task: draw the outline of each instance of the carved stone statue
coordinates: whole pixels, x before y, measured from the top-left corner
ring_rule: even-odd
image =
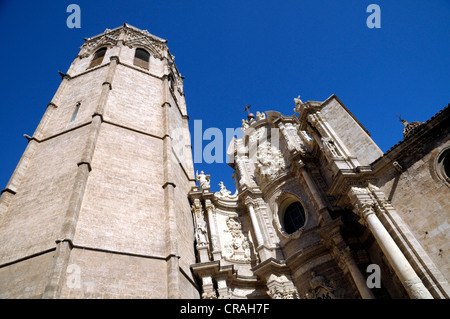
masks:
[[[311,274],[312,279],[310,281],[310,285],[311,289],[306,293],[305,298],[308,299],[335,299],[335,293],[336,285],[334,281],[330,281],[326,280],[323,276],[318,275],[315,271],[312,271]]]
[[[256,114],[256,118],[257,120],[261,120],[266,118],[266,116],[264,112],[261,112],[257,111]]]
[[[294,98],[295,106],[294,110],[295,112],[299,112],[300,110],[301,105],[303,105],[303,103],[301,99],[300,100],[300,95],[296,98]]]
[[[227,190],[225,186],[222,181],[219,183],[220,189],[220,191],[215,193],[215,196],[218,198],[236,198],[237,196],[237,192],[235,195],[231,195],[231,191]]]
[[[284,170],[285,166],[284,160],[280,150],[272,146],[271,146],[269,142],[265,142],[258,147],[257,156],[257,162],[255,171],[256,175],[260,180],[264,182],[272,180]]]
[[[228,231],[231,235],[232,238],[230,243],[227,244],[224,253],[227,258],[237,260],[243,261],[250,260],[250,245],[247,239],[244,235],[242,231],[242,227],[240,222],[238,218],[233,218],[231,217],[227,219],[226,223],[228,227]]]
[[[199,247],[203,247],[208,245],[208,238],[206,226],[203,224],[201,224],[197,226],[196,232],[197,246]]]
[[[210,188],[210,175],[205,175],[203,171],[199,172],[201,173],[199,175],[197,170],[197,178],[196,178],[199,183],[202,190],[209,190]]]
[[[227,196],[231,195],[231,192],[227,190],[225,186],[222,181],[219,184],[220,188],[220,192],[222,196]]]

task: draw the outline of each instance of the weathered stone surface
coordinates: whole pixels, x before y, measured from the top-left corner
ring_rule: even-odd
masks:
[[[163,155],[167,146],[171,157],[171,145],[165,142],[175,127],[181,130],[180,136],[189,136],[181,77],[176,68],[164,40],[129,25],[125,25],[87,40],[65,76],[10,183],[11,192],[2,197],[0,231],[0,295],[7,298],[164,298],[170,297],[197,298],[199,293],[189,267],[195,262],[192,219],[187,193],[193,184],[192,156],[188,155],[181,165],[174,159],[169,163]],[[147,49],[151,54],[148,70],[133,64],[136,47]],[[89,68],[94,52],[102,47],[108,48],[102,61],[97,67]],[[183,148],[190,149],[190,140],[184,140]],[[176,84],[169,84],[166,79],[169,73]],[[63,244],[67,249],[56,249]]]
[[[237,194],[232,196],[224,192],[210,193],[202,189],[193,189],[188,196],[196,204],[192,211],[214,211],[205,220],[208,225],[208,236],[201,248],[202,260],[192,267],[197,276],[208,283],[203,285],[205,296],[220,296],[224,290],[229,298],[242,298],[242,286],[261,297],[265,294],[271,298],[449,298],[449,288],[447,279],[449,262],[445,254],[448,249],[446,238],[449,188],[445,181],[436,179],[433,169],[433,159],[448,148],[448,129],[442,116],[428,125],[440,133],[428,133],[429,143],[411,140],[387,154],[383,154],[362,126],[334,95],[323,102],[302,102],[299,98],[295,99],[298,118],[285,116],[273,111],[266,111],[267,117],[259,115],[257,119],[242,120],[244,136],[234,141],[227,154],[235,160],[230,164],[235,170]],[[290,222],[286,217],[289,207],[294,203],[301,206],[305,217],[293,230],[287,231],[286,223]],[[367,266],[372,264],[379,266],[382,285],[376,289],[367,285]],[[233,273],[227,277],[226,286],[214,292],[213,283],[223,283],[224,264]],[[398,158],[407,170],[399,177],[398,166],[392,165],[393,160]],[[238,220],[243,233],[230,229],[229,220]],[[270,142],[261,134],[275,127],[282,131],[278,134],[272,132]],[[244,252],[241,238],[248,238],[248,253]],[[431,236],[428,241],[424,240],[423,227],[431,230],[424,235]],[[427,143],[427,147],[420,146],[421,152],[414,150],[415,146]],[[273,151],[266,145],[277,145]]]
[[[242,121],[243,137],[233,141],[229,151],[237,191],[234,195],[221,183],[221,192],[210,192],[210,183],[218,183],[212,175],[194,173],[182,79],[164,40],[126,24],[89,39],[84,43],[55,94],[0,199],[0,297],[7,298],[416,298],[449,298],[448,213],[450,183],[441,157],[450,153],[448,107],[431,119],[409,131],[402,142],[383,154],[365,129],[335,95],[322,102],[294,99],[296,116],[286,116],[274,111],[257,112]],[[367,266],[372,264],[380,267],[381,288],[367,287]],[[133,62],[136,48],[146,49],[150,55],[148,65]],[[107,48],[102,62],[90,69],[91,59],[99,48]]]

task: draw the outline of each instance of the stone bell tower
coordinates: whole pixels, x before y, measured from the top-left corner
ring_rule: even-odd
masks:
[[[86,40],[66,74],[62,74],[62,82],[33,135],[27,137],[29,143],[0,199],[0,297],[5,298],[197,298],[199,293],[189,267],[195,262],[193,241],[194,233],[190,204],[186,195],[195,183],[187,116],[182,80],[167,45],[167,41],[124,23],[124,25]]]

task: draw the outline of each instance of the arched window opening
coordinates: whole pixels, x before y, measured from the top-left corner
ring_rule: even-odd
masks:
[[[100,65],[103,61],[103,59],[105,55],[107,49],[105,48],[101,48],[95,52],[94,56],[89,66],[89,68],[91,68]]]
[[[288,205],[283,213],[283,228],[287,234],[291,234],[295,232],[304,226],[306,219],[305,212],[303,206],[298,202],[294,202]]]
[[[448,156],[446,156],[443,161],[444,170],[447,180],[450,180],[450,157]]]
[[[448,183],[450,182],[450,148],[448,148],[439,155],[437,162],[437,172],[440,177],[445,181]]]
[[[149,69],[149,63],[150,55],[146,50],[139,48],[137,48],[135,52],[134,63],[134,65],[147,69]]]

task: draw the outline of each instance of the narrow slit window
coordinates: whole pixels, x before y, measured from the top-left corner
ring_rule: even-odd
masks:
[[[172,73],[170,73],[168,78],[169,82],[169,87],[173,92],[174,88],[174,77]]]
[[[146,50],[139,48],[137,48],[135,52],[134,63],[134,65],[147,69],[149,69],[149,63],[150,55]]]
[[[91,68],[99,65],[103,62],[103,58],[104,58],[106,52],[106,48],[101,48],[95,52],[94,56],[89,66],[89,68]]]
[[[77,103],[71,118],[71,122],[73,122],[76,118],[81,105],[81,103],[79,102]]]

